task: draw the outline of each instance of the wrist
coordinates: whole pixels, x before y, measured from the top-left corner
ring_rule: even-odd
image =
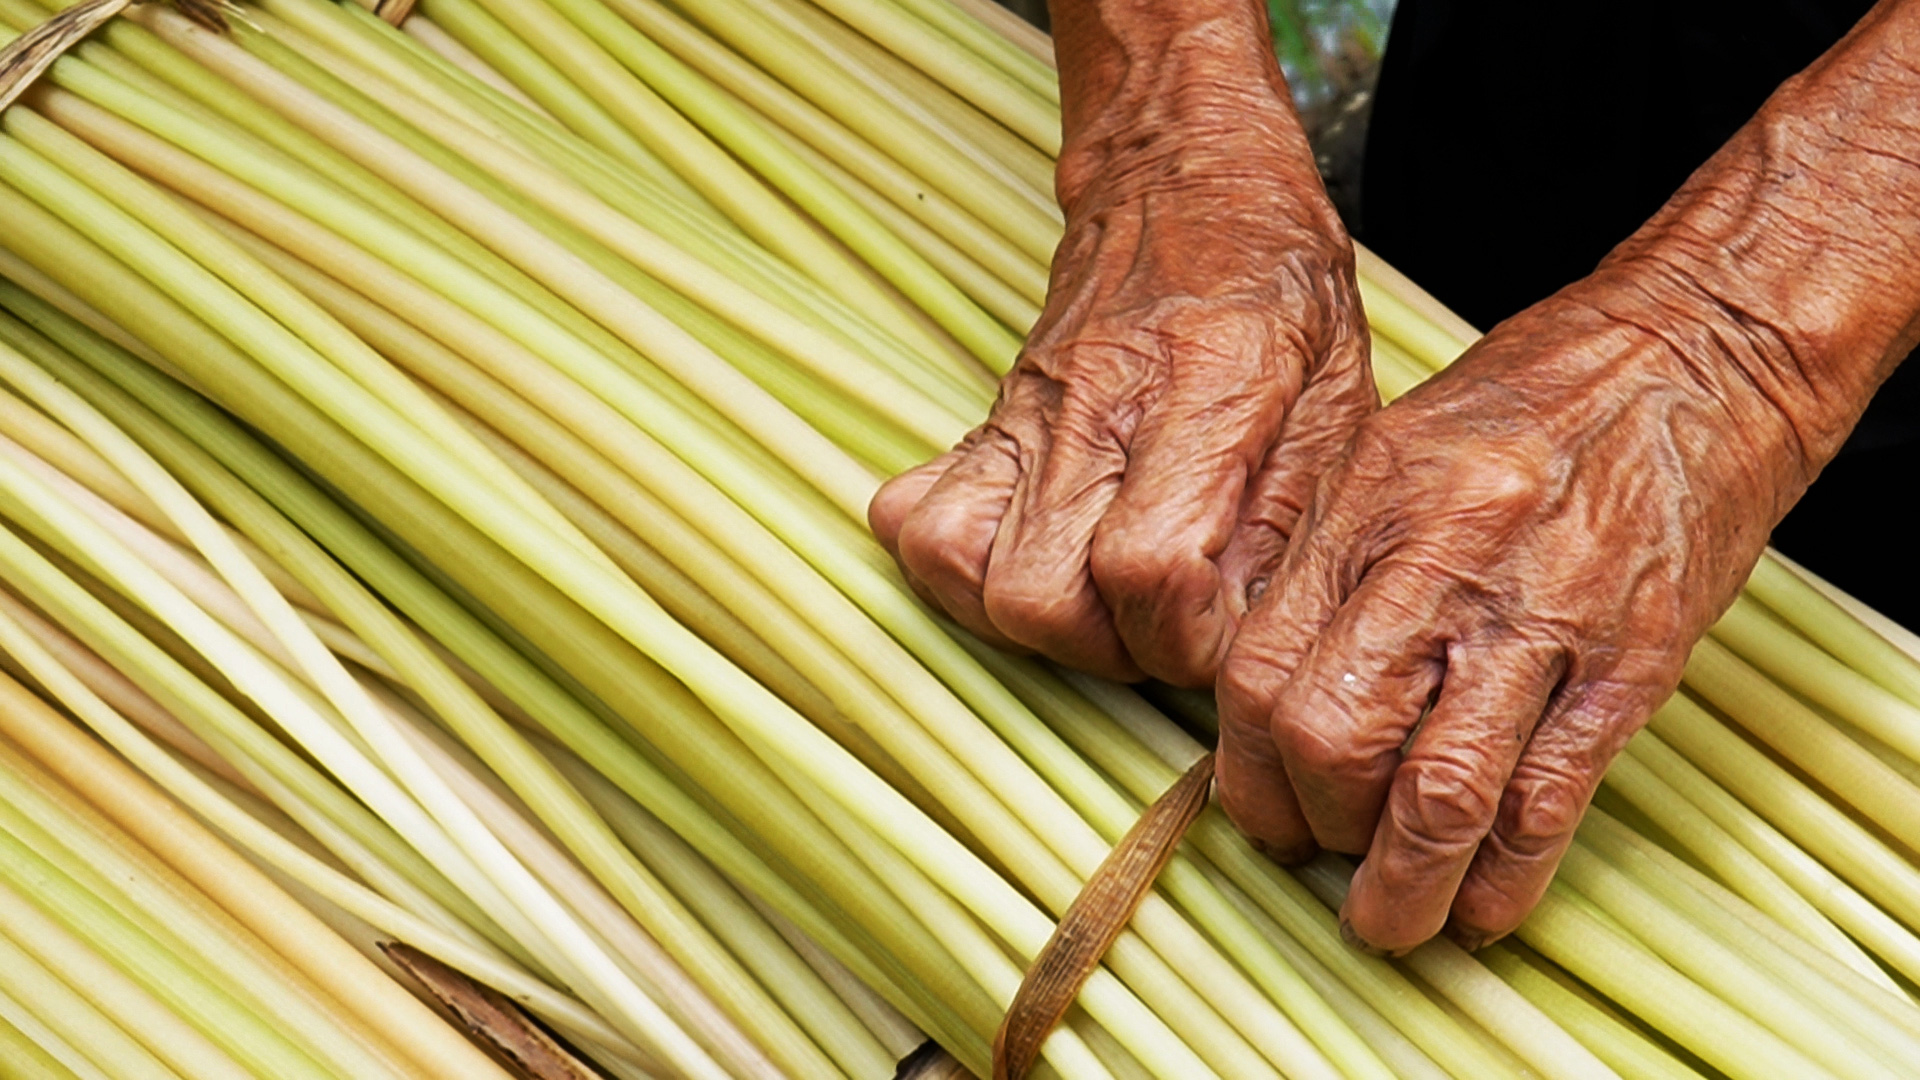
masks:
[[[1063,144],[1058,173],[1059,201],[1069,216],[1090,199],[1109,202],[1188,177],[1226,175],[1300,178],[1315,175],[1311,154],[1272,50],[1264,8],[1250,0],[1056,0],[1052,6],[1062,59]]]
[[[1836,454],[1879,385],[1920,336],[1920,244],[1913,225],[1920,217],[1920,5],[1883,4],[1814,65],[1785,83],[1744,127],[1680,189],[1667,205],[1602,264],[1602,271],[1623,272],[1690,313],[1711,346],[1699,354],[1772,403],[1788,424],[1810,476]]]

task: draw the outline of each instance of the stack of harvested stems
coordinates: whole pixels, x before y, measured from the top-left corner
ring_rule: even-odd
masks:
[[[157,7],[137,8],[75,48],[0,120],[0,678],[0,1061],[8,1074],[55,1077],[479,1077],[505,1074],[408,988],[380,944],[398,941],[504,996],[611,1077],[883,1077],[929,1036],[976,1074],[1025,966],[1118,836],[1201,752],[1204,699],[1139,693],[986,650],[919,606],[861,524],[878,479],[944,448],[981,415],[1040,305],[1060,219],[1048,193],[1060,121],[1045,42],[971,0],[422,0],[401,28],[328,0],[266,0],[229,10],[224,34]],[[1774,558],[1688,668],[1687,685],[1618,762],[1546,902],[1514,938],[1471,955],[1441,940],[1391,962],[1343,946],[1332,915],[1351,867],[1336,858],[1283,872],[1209,810],[1043,1052],[1042,1071],[1065,1077],[1916,1076],[1920,1062],[1920,662],[1913,638]],[[1363,283],[1383,390],[1396,395],[1459,353],[1474,333],[1371,259]],[[10,37],[47,19],[46,0],[0,0]],[[539,1075],[581,1075],[554,1049]]]

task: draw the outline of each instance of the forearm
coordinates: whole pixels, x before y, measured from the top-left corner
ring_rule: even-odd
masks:
[[[1605,262],[1596,276],[1637,283],[1647,305],[1699,311],[1692,330],[1699,355],[1733,380],[1757,391],[1785,421],[1784,455],[1769,463],[1780,483],[1777,517],[1839,448],[1881,381],[1920,338],[1920,29],[1920,1],[1883,0],[1850,35],[1799,76],[1785,83],[1747,125],[1679,191],[1664,209]]]
[[[1059,180],[1061,202],[1070,214],[1094,182],[1107,197],[1162,181],[1197,168],[1216,178],[1237,173],[1291,176],[1318,186],[1309,149],[1272,50],[1264,8],[1254,0],[1050,0],[1061,79],[1064,137]]]

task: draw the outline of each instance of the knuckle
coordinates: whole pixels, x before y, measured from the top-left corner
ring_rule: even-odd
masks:
[[[1129,528],[1102,528],[1096,531],[1090,553],[1090,569],[1103,594],[1117,600],[1152,600],[1204,559],[1189,546],[1156,530]]]
[[[1536,767],[1517,772],[1507,786],[1498,811],[1497,831],[1503,844],[1512,854],[1523,857],[1539,857],[1557,851],[1578,826],[1590,798],[1592,783],[1589,778]]]
[[[940,500],[922,502],[907,514],[898,532],[898,556],[912,574],[925,580],[978,582],[994,529],[981,526],[990,511],[978,503]],[[991,508],[991,517],[998,519],[998,508]]]
[[[891,478],[880,487],[869,503],[868,512],[869,525],[879,539],[888,546],[897,549],[901,532],[908,517],[925,495],[927,484],[919,469]]]
[[[1280,680],[1276,669],[1237,640],[1230,648],[1217,676],[1215,690],[1223,725],[1231,718],[1241,720],[1257,715],[1263,728]]]
[[[1055,582],[1035,579],[1031,574],[990,570],[985,579],[982,598],[989,619],[1008,637],[1044,651],[1049,644],[1072,634],[1082,620],[1083,606],[1079,599]]]
[[[1494,510],[1531,507],[1548,488],[1548,477],[1543,464],[1549,457],[1533,452],[1529,445],[1506,446],[1495,441],[1481,447],[1482,452],[1458,456],[1449,472],[1447,485],[1456,500],[1469,505],[1480,505]]]
[[[1289,769],[1302,778],[1314,778],[1317,786],[1344,781],[1370,780],[1382,771],[1382,747],[1374,745],[1352,726],[1347,717],[1320,710],[1306,712],[1290,707],[1283,707],[1275,711],[1284,715],[1284,719],[1276,718],[1273,735],[1288,763]]]
[[[1454,851],[1475,846],[1486,836],[1496,819],[1501,799],[1499,788],[1490,782],[1485,766],[1467,756],[1450,755],[1406,761],[1389,797],[1389,812],[1395,825],[1410,841],[1440,850]]]

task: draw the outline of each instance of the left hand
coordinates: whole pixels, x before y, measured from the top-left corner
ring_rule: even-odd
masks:
[[[1366,421],[1320,485],[1272,587],[1245,619],[1221,670],[1221,799],[1238,826],[1283,862],[1323,849],[1364,855],[1343,913],[1343,931],[1363,945],[1394,952],[1417,946],[1448,923],[1471,946],[1513,930],[1541,896],[1607,764],[1677,685],[1691,645],[1728,606],[1809,472],[1794,419],[1741,355],[1751,331],[1654,258],[1603,271],[1502,325],[1453,367]]]

